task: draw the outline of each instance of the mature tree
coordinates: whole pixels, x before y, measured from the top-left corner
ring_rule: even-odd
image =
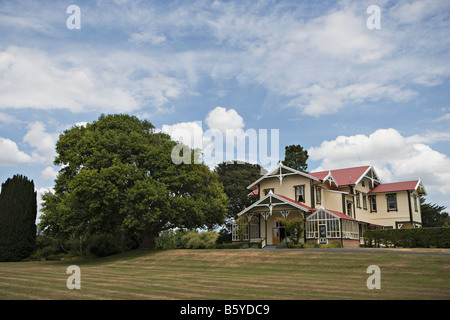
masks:
[[[248,196],[252,192],[246,188],[250,184],[261,177],[261,166],[257,164],[234,162],[222,162],[216,166],[215,171],[219,176],[219,181],[223,184],[225,193],[230,200],[227,211],[227,218],[235,219],[238,213],[258,199],[258,196]]]
[[[421,196],[420,200],[420,204],[422,219],[422,227],[439,227],[448,226],[450,223],[450,218],[448,213],[444,211],[447,207],[436,205],[438,204],[425,203],[425,198]]]
[[[302,172],[306,172],[308,164],[306,163],[309,157],[308,152],[309,151],[302,149],[304,148],[300,145],[291,145],[285,147],[285,159],[283,163],[284,165]]]
[[[166,134],[154,132],[151,122],[127,115],[102,115],[98,120],[85,126],[75,126],[61,134],[56,146],[57,156],[54,163],[61,166],[53,193],[47,193],[43,198],[43,214],[40,226],[47,234],[82,237],[91,234],[102,233],[119,234],[125,230],[142,233],[141,248],[154,248],[155,238],[161,231],[177,227],[183,228],[210,227],[223,222],[227,204],[227,200],[217,176],[205,164],[176,164],[172,161],[171,152],[177,144]]]
[[[29,256],[35,248],[36,244],[36,222],[37,206],[36,193],[33,181],[21,175],[15,175],[12,179],[10,178],[2,185],[0,197],[0,261],[19,261]]]

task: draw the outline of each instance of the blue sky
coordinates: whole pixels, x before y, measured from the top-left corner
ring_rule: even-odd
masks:
[[[428,193],[428,200],[450,207],[450,63],[450,2],[437,0],[405,1],[118,1],[1,1],[0,6],[0,178],[2,182],[16,173],[24,174],[34,180],[39,193],[51,189],[58,168],[53,166],[54,146],[59,134],[72,126],[94,121],[103,113],[128,113],[150,121],[157,128],[169,133],[178,128],[192,129],[201,122],[200,132],[206,134],[208,129],[279,130],[279,158],[283,158],[285,145],[298,144],[309,150],[309,170],[331,169],[372,164],[384,182],[411,180],[421,178]],[[370,4],[380,6],[381,29],[369,29],[366,24]],[[68,29],[65,22],[72,14],[65,12],[71,4],[80,7],[80,29]],[[204,137],[205,146],[211,141]]]

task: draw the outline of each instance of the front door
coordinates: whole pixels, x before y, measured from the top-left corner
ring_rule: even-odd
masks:
[[[281,228],[275,227],[273,228],[272,229],[272,244],[275,245],[280,243],[280,229]]]

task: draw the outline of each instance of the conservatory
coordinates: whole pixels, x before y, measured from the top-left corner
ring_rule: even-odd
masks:
[[[359,247],[359,225],[358,221],[340,212],[332,210],[327,210],[322,207],[307,217],[305,223],[305,234],[306,242],[312,242],[322,244],[326,244],[334,242],[340,242],[343,247]]]

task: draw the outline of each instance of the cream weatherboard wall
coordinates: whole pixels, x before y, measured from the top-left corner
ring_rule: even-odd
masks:
[[[394,228],[409,227],[407,228],[415,227],[411,223],[411,215],[412,216],[413,223],[420,224],[422,223],[420,208],[420,205],[417,205],[417,211],[415,210],[414,203],[414,195],[416,195],[418,202],[420,198],[416,191],[412,192],[411,195],[406,191],[397,191],[394,192],[370,194],[370,197],[376,197],[376,211],[371,212],[370,203],[368,209],[369,214],[361,214],[360,220],[370,221],[373,223]],[[387,198],[388,195],[395,195],[397,202],[397,210],[389,210]],[[410,216],[410,209],[412,211]]]
[[[287,176],[283,178],[281,183],[279,177],[274,177],[264,180],[260,182],[260,199],[265,196],[265,190],[272,189],[274,194],[277,194],[285,196],[293,200],[297,200],[295,197],[295,186],[305,185],[305,200],[304,204],[310,207],[314,207],[311,203],[311,190],[310,183],[311,179],[301,176],[297,175],[295,176]]]

